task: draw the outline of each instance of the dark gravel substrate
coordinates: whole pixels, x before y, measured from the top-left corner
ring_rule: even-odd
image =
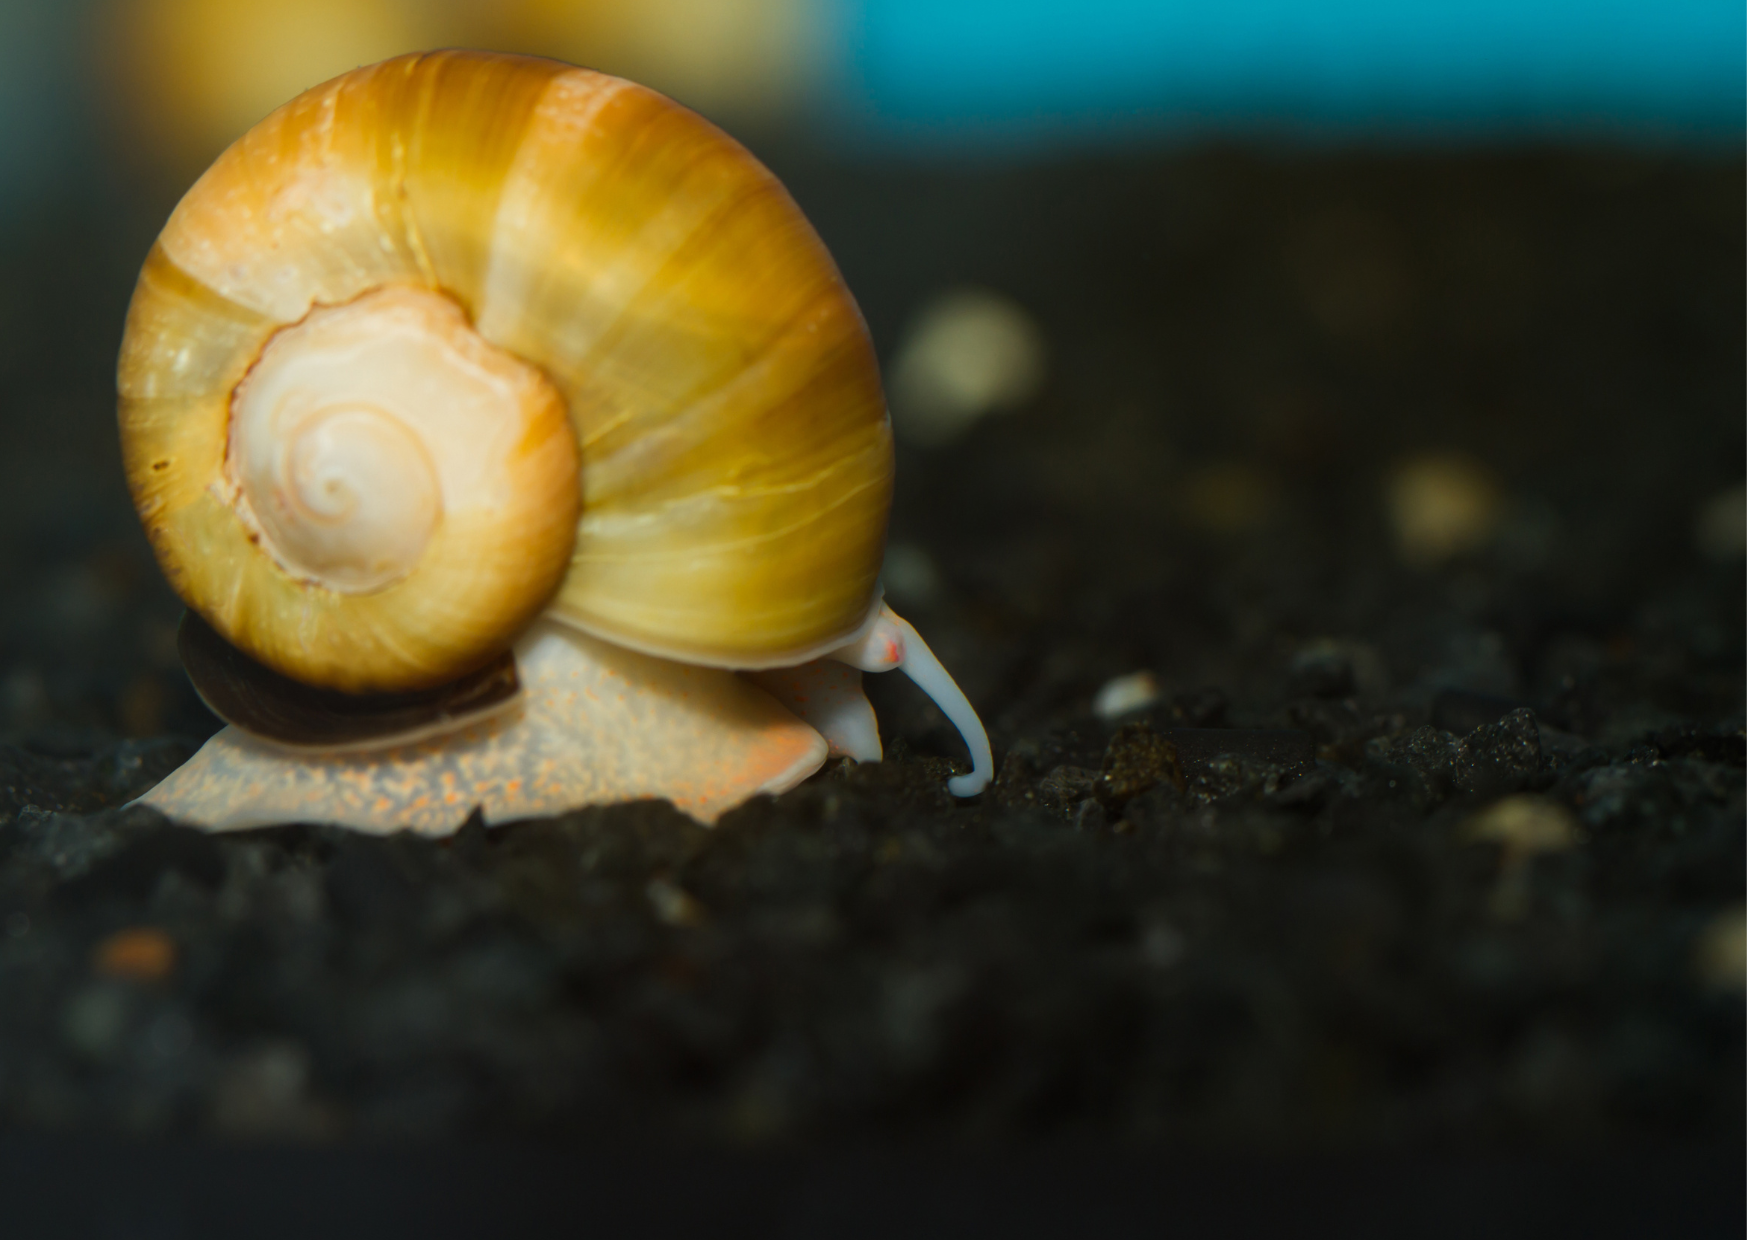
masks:
[[[425,842],[302,825],[215,839],[117,805],[174,765],[211,726],[173,665],[174,602],[157,580],[122,493],[106,390],[122,305],[154,220],[122,210],[101,230],[74,212],[0,267],[8,323],[0,638],[0,1122],[14,1129],[289,1138],[674,1135],[786,1149],[819,1138],[1108,1138],[1197,1149],[1615,1149],[1655,1140],[1735,1148],[1744,1126],[1741,934],[1744,887],[1744,557],[1694,525],[1743,475],[1743,165],[1602,153],[1262,156],[1225,152],[1010,172],[848,168],[778,151],[775,160],[838,254],[886,356],[909,313],[938,288],[969,281],[1007,292],[1036,314],[1051,348],[1043,395],[943,450],[902,450],[893,535],[911,570],[892,592],[985,713],[1002,773],[988,795],[955,805],[942,785],[961,751],[952,730],[905,684],[873,684],[891,760],[823,775],[703,831],[661,803],[594,810]],[[1430,450],[1467,453],[1502,497],[1486,538],[1438,563],[1404,563],[1382,498],[1397,461]],[[1140,668],[1156,672],[1164,697],[1143,716],[1105,723],[1090,708],[1101,683]],[[1514,794],[1555,833],[1517,837],[1486,812]]]

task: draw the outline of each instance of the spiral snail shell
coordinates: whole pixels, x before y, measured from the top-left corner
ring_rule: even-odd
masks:
[[[787,787],[818,768],[829,745],[862,759],[880,751],[857,671],[901,666],[940,701],[973,746],[975,773],[954,782],[963,794],[988,781],[988,747],[973,711],[912,629],[880,604],[878,577],[892,482],[891,438],[874,355],[857,308],[825,248],[780,184],[744,149],[696,115],[641,86],[552,61],[463,51],[399,57],[346,74],[287,103],[229,148],[182,199],[143,265],[117,366],[127,481],[169,582],[237,659],[185,660],[205,696],[234,724],[145,799],[173,814],[220,827],[300,816],[374,829],[452,830],[477,804],[494,818],[641,795],[667,796],[704,821],[755,792]],[[292,743],[231,703],[271,692],[219,693],[195,665],[263,669],[252,682],[308,687],[329,714],[368,713],[388,695],[400,713],[514,650],[523,685],[479,715],[443,716],[428,729]]]

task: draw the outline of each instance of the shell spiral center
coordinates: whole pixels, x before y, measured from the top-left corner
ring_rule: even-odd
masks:
[[[274,554],[288,570],[344,593],[371,592],[402,578],[416,565],[440,517],[440,494],[435,469],[417,433],[390,412],[370,406],[341,403],[313,410],[279,436],[267,437],[267,449],[251,454],[240,479],[242,491]]]
[[[528,387],[546,384],[539,372],[479,339],[455,303],[428,290],[395,286],[379,289],[341,307],[319,307],[300,322],[275,334],[233,396],[226,471],[234,508],[267,553],[291,576],[346,595],[380,591],[413,573],[448,511],[495,504],[505,480],[480,467],[493,456],[493,440],[516,434]]]

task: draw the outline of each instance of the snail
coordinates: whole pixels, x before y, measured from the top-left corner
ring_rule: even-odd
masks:
[[[974,769],[949,781],[954,795],[975,796],[991,778],[990,745],[974,710],[915,630],[883,603],[878,579],[894,472],[890,430],[872,346],[856,305],[824,246],[776,178],[727,135],[655,91],[542,58],[451,51],[403,56],[347,73],[288,102],[231,146],[182,198],[145,261],[131,302],[118,366],[119,420],[128,485],[162,571],[188,608],[179,647],[197,691],[229,725],[141,800],[176,818],[219,830],[283,821],[330,821],[368,831],[452,832],[477,809],[493,822],[640,797],[664,797],[705,824],[758,793],[787,790],[820,768],[830,753],[878,761],[882,748],[860,674],[901,668],[935,700],[968,742]]]

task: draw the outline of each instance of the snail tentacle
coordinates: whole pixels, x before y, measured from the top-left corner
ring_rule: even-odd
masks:
[[[980,794],[994,777],[993,757],[987,733],[969,700],[913,626],[882,603],[878,619],[855,640],[833,652],[830,657],[864,671],[900,670],[940,708],[967,744],[974,770],[948,780],[952,795],[963,798]]]

